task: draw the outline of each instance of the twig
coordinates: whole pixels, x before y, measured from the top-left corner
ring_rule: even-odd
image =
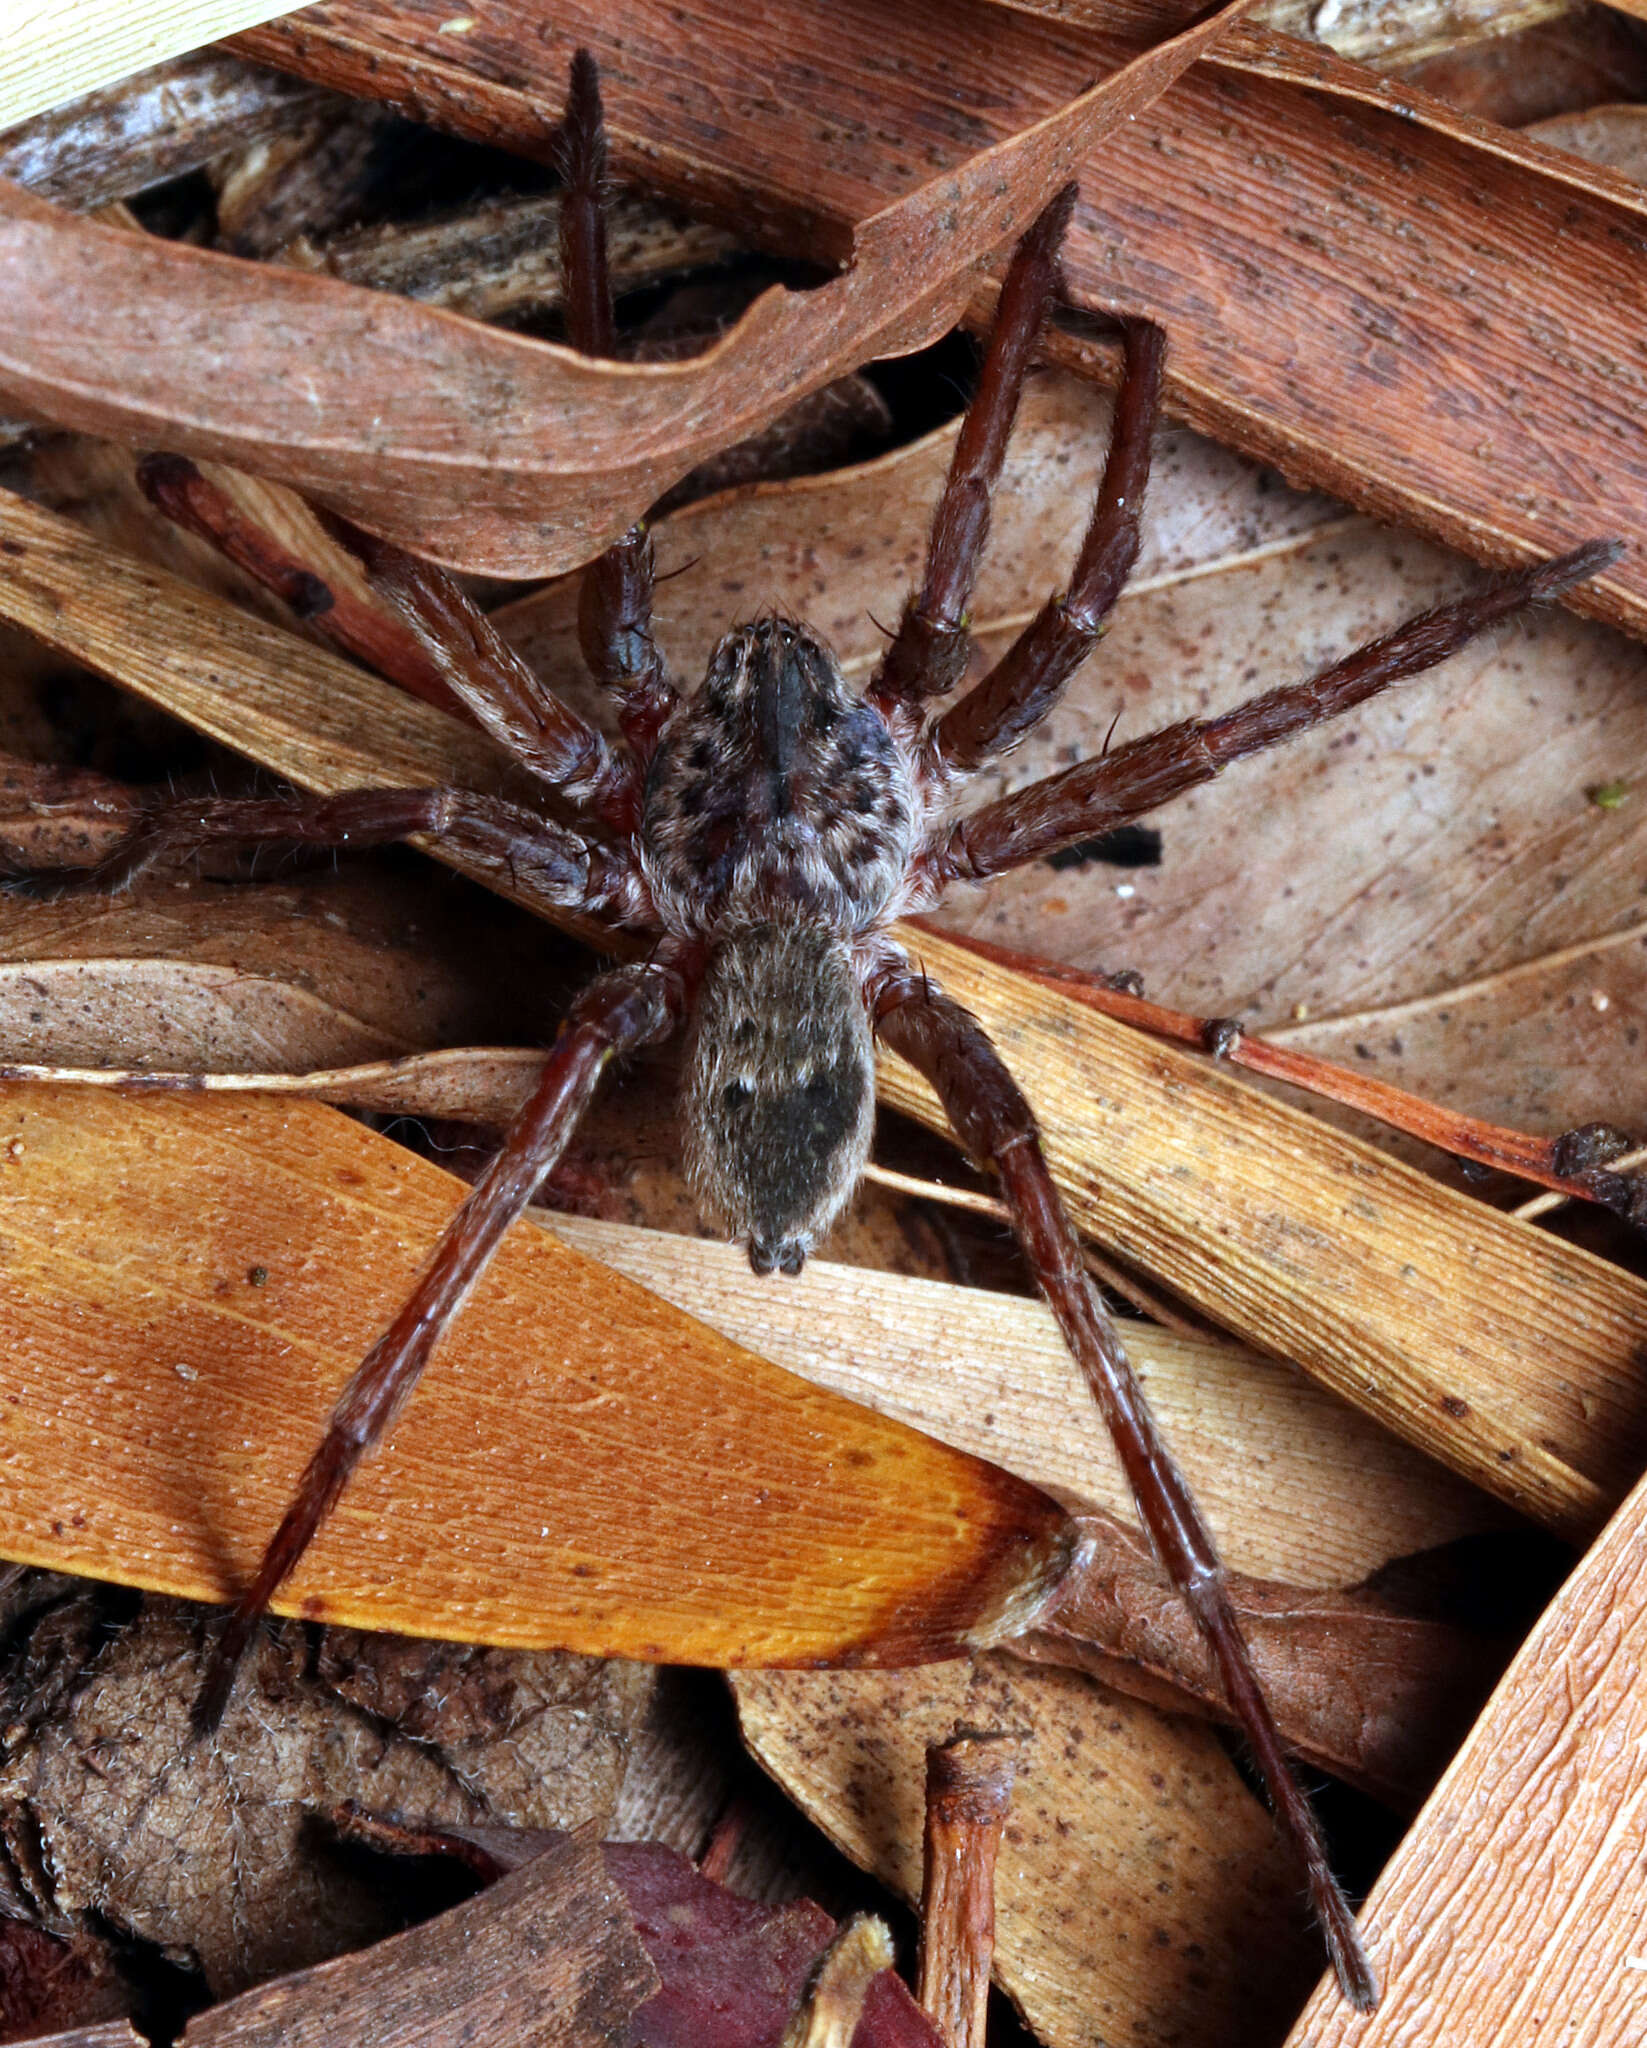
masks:
[[[1018,1744],[1006,1734],[959,1731],[944,1743],[928,1745],[918,2000],[953,2048],[984,2048],[988,1999],[995,1935],[995,1867],[1018,1764]]]
[[[1082,1245],[1084,1262],[1091,1273],[1141,1313],[1178,1334],[1200,1340],[1224,1336],[1212,1324],[1176,1307],[1128,1270],[1088,1244]],[[1005,1202],[985,1193],[927,1181],[871,1163],[864,1169],[864,1178],[888,1189],[989,1217],[1010,1232],[1013,1220]]]
[[[1540,1183],[1570,1200],[1605,1201],[1588,1179],[1561,1171],[1557,1161],[1562,1138],[1542,1138],[1447,1110],[1409,1092],[1310,1054],[1249,1034],[1235,1020],[1202,1018],[1163,1006],[1109,985],[1104,977],[1061,964],[1050,963],[975,937],[945,930],[942,935],[992,961],[1063,991],[1082,1004],[1161,1039],[1181,1044],[1356,1110],[1466,1160]],[[940,928],[923,919],[911,919],[916,926],[936,932]],[[1610,1161],[1609,1169],[1617,1171],[1625,1161]]]

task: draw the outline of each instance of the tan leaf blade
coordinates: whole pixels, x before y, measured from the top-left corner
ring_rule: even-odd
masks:
[[[771,1368],[539,1231],[512,1234],[383,1456],[369,1463],[278,1607],[403,1633],[699,1663],[938,1653],[1064,1565],[1066,1520],[1033,1488]],[[10,1087],[0,1102],[0,1339],[12,1363],[0,1500],[5,1552],[19,1559],[202,1599],[222,1599],[246,1579],[344,1378],[404,1297],[414,1271],[463,1194],[462,1184],[323,1106],[302,1102],[114,1099],[95,1090]]]
[[[1086,176],[1065,257],[1077,302],[1154,315],[1169,327],[1168,405],[1177,417],[1346,501],[1498,562],[1616,532],[1637,543],[1609,575],[1576,595],[1576,608],[1647,631],[1647,552],[1636,419],[1647,413],[1641,196],[1626,181],[1466,116],[1309,44],[1244,25],[1164,101],[1112,137]],[[587,44],[607,68],[615,158],[636,179],[686,201],[704,193],[770,247],[840,247],[848,224],[885,199],[886,162],[962,161],[981,134],[999,135],[1059,103],[1074,59],[1098,72],[1128,56],[1171,10],[1117,0],[1045,0],[1038,7],[977,0],[858,0],[783,11],[786,86],[781,98],[757,86],[766,62],[737,12],[668,0],[631,0],[619,24],[601,0],[557,0],[549,22],[486,16],[458,47],[439,31],[445,0],[329,0],[234,41],[240,52],[352,92],[395,100],[441,125],[529,154],[541,149],[541,106],[575,45]],[[1107,375],[1084,342],[1054,336],[1055,356]],[[1452,232],[1486,199],[1491,235]]]
[[[1632,1479],[1647,1446],[1640,1360],[1647,1347],[1647,1283],[1469,1199],[1168,1047],[1150,1044],[1059,994],[922,931],[908,940],[996,1038],[1043,1119],[1053,1165],[1080,1224],[1257,1348],[1291,1359],[1396,1430],[1515,1506],[1565,1534],[1588,1535]],[[306,787],[320,790],[489,778],[498,759],[477,735],[343,662],[84,535],[70,523],[11,499],[0,499],[0,614]],[[893,1061],[883,1067],[883,1099],[942,1128],[934,1097]],[[508,893],[507,876],[480,876]]]
[[[1375,1887],[1361,1919],[1386,1990],[1382,2009],[1357,2017],[1328,1989],[1318,1992],[1289,2037],[1289,2048],[1397,2048],[1397,2044],[1445,2040],[1451,2048],[1515,2048],[1547,2037],[1550,2015],[1568,2048],[1611,2048],[1639,2037],[1643,2004],[1641,1930],[1647,1905],[1639,1821],[1647,1794],[1647,1700],[1639,1676],[1647,1651],[1647,1580],[1641,1569],[1647,1490],[1638,1486],[1542,1618],[1435,1793]]]
[[[1273,2039],[1318,1963],[1300,1929],[1296,1882],[1274,1828],[1209,1730],[1091,1686],[1072,1673],[1036,1671],[995,1654],[973,1667],[939,1666],[917,1673],[764,1674],[734,1679],[743,1734],[759,1761],[846,1853],[908,1899],[919,1897],[926,1743],[945,1740],[959,1724],[1024,1736],[1013,1810],[996,1875],[996,1975],[1048,2048],[1094,2048],[1097,2043],[1169,2044]]]
[[[520,576],[553,572],[590,558],[698,461],[765,425],[793,400],[876,354],[912,350],[952,327],[971,295],[974,269],[1020,232],[1098,142],[1148,105],[1222,32],[1243,1],[1121,67],[1065,107],[863,220],[848,271],[811,293],[770,290],[708,355],[678,365],[613,365],[327,278],[153,241],[64,214],[18,187],[0,187],[0,396],[33,415],[128,443],[220,458],[286,482],[418,552],[474,570]]]

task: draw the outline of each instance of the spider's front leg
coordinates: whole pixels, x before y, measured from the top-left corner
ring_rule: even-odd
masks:
[[[1235,760],[1281,745],[1454,655],[1483,632],[1603,571],[1622,553],[1622,542],[1596,539],[1566,554],[1497,580],[1455,602],[1435,608],[1353,652],[1305,682],[1276,689],[1219,716],[1171,725],[1004,797],[960,819],[926,857],[929,878],[939,889],[953,881],[982,881],[1128,823],[1215,776]]]
[[[968,612],[990,523],[992,494],[1000,474],[1026,376],[1060,278],[1058,254],[1077,192],[1070,184],[1054,197],[1018,244],[1006,277],[974,397],[963,419],[945,485],[933,517],[921,589],[907,599],[898,630],[866,688],[866,698],[897,732],[918,733],[924,702],[951,690],[965,671],[971,645]]]
[[[269,1601],[298,1564],[361,1460],[383,1436],[414,1389],[434,1348],[485,1271],[503,1237],[561,1156],[611,1059],[670,1036],[684,1011],[682,977],[669,964],[655,962],[611,971],[591,984],[575,1004],[533,1095],[510,1128],[501,1149],[448,1225],[401,1310],[376,1342],[341,1394],[324,1437],[306,1467],[290,1506],[219,1639],[194,1713],[196,1732],[209,1733],[221,1720],[240,1660]]]
[[[1223,1565],[1199,1509],[1161,1437],[1111,1319],[1098,1296],[1045,1160],[1033,1112],[980,1023],[921,974],[905,965],[890,969],[874,989],[873,1012],[879,1035],[930,1080],[967,1152],[996,1169],[1026,1255],[1110,1431],[1143,1521],[1160,1561],[1200,1626],[1219,1670],[1230,1706],[1247,1736],[1277,1816],[1304,1864],[1315,1910],[1345,1995],[1362,2011],[1377,2002],[1377,1983],[1347,1902],[1333,1877],[1319,1824],[1291,1768],[1229,1597]]]
[[[639,522],[582,571],[578,618],[580,649],[592,677],[616,696],[621,730],[642,763],[647,763],[678,699],[653,635],[652,614],[655,583],[654,545],[644,520]],[[566,329],[571,345],[585,355],[609,359],[617,353],[602,189],[606,171],[606,146],[596,61],[586,49],[575,54],[557,154],[565,184],[559,228]]]

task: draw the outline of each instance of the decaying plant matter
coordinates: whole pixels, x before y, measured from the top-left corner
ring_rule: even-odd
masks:
[[[1125,377],[1104,477],[1072,577],[978,685],[932,717],[967,668],[967,610],[1020,389],[1054,295],[1072,187],[1050,203],[1017,249],[975,399],[935,515],[924,580],[860,700],[826,647],[799,620],[762,616],[725,634],[695,695],[682,697],[652,636],[652,547],[643,525],[625,534],[585,571],[579,633],[590,671],[615,697],[622,739],[615,744],[550,695],[447,576],[368,534],[345,533],[444,686],[544,789],[542,806],[444,787],[156,804],[98,867],[26,882],[57,891],[120,887],[160,858],[223,842],[352,847],[430,834],[507,880],[517,895],[655,940],[645,961],[605,972],[583,993],[501,1151],[433,1253],[409,1299],[357,1371],[219,1645],[197,1718],[214,1726],[259,1616],[301,1558],[364,1455],[383,1435],[501,1240],[563,1150],[612,1059],[687,1030],[688,1170],[705,1213],[747,1243],[756,1270],[795,1272],[850,1198],[866,1164],[873,1117],[872,1044],[877,1035],[929,1078],[965,1147],[997,1172],[1025,1252],[1110,1428],[1156,1552],[1202,1629],[1285,1828],[1296,1844],[1345,1993],[1362,2008],[1376,1999],[1375,1980],[1256,1677],[1211,1537],[1150,1416],[1046,1167],[1033,1114],[981,1027],[888,934],[895,918],[931,907],[954,881],[977,883],[1121,824],[1443,659],[1489,625],[1598,573],[1618,551],[1599,541],[1423,615],[1300,684],[1270,692],[1223,716],[1169,727],[957,817],[968,780],[1040,723],[1098,637],[1134,561],[1166,343],[1158,327],[1127,325]],[[600,203],[604,148],[593,59],[578,58],[562,137],[567,187],[560,220],[569,338],[587,356],[610,356],[614,343]]]

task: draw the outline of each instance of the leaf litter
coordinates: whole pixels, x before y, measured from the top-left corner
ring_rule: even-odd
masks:
[[[1092,951],[1093,937],[1085,936],[1074,945],[1051,943],[1048,936],[1059,931],[1061,920],[1072,919],[1084,934],[1096,934],[1102,926],[1102,913],[1107,911],[1113,925],[1116,904],[1130,905],[1137,897],[1116,897],[1117,880],[1113,870],[1106,872],[1101,863],[1095,863],[1092,870],[1080,871],[1074,881],[1067,873],[1058,877],[1058,892],[1068,898],[1079,888],[1086,889],[1086,875],[1093,874],[1091,926],[1079,926],[1083,897],[1078,895],[1074,911],[1060,910],[1042,898],[1033,898],[1023,909],[1021,922],[1013,927],[1014,942],[1031,950],[1041,950],[1054,957],[1068,957],[1083,944]],[[1208,976],[1217,971],[1206,962],[1206,946],[1196,947],[1194,922],[1186,910],[1177,920],[1177,928],[1171,929],[1171,913],[1175,899],[1167,896],[1169,935],[1160,945],[1160,966],[1155,966],[1156,954],[1146,951],[1152,940],[1141,916],[1127,935],[1129,946],[1136,943],[1145,949],[1151,982],[1176,999],[1188,1003],[1194,1000],[1199,1007],[1213,1009],[1222,1007],[1209,999],[1212,985],[1204,981],[1198,988],[1193,978],[1197,972]],[[1170,673],[1188,659],[1193,663],[1201,661],[1203,641],[1198,642],[1194,633],[1185,630],[1182,613],[1174,614],[1167,609],[1169,597],[1181,604],[1185,601],[1185,593],[1177,588],[1184,578],[1170,569],[1166,573],[1169,579],[1159,592],[1144,591],[1138,602],[1147,603],[1159,596],[1167,616],[1153,641],[1145,640],[1141,643],[1152,648],[1152,655]],[[1290,657],[1296,668],[1302,668],[1311,658],[1307,619],[1303,629],[1305,636],[1301,644],[1290,614],[1284,614],[1278,622],[1261,607],[1249,615],[1257,624],[1248,626],[1245,644],[1267,644],[1272,658],[1279,658],[1279,649],[1301,649]],[[1009,583],[998,596],[992,595],[991,602],[1000,606],[1000,616],[1003,622],[1017,615],[1011,607],[1021,602],[1025,609],[1032,609],[1045,592],[1045,569],[1040,582],[1035,580],[1036,555],[1041,562],[1060,562],[1064,557],[1056,549],[1032,550],[1031,562],[1019,573],[1023,581],[1015,588]],[[1315,545],[1327,551],[1324,557],[1326,568],[1315,580],[1324,586],[1321,594],[1323,608],[1332,620],[1331,630],[1341,633],[1335,644],[1346,644],[1357,635],[1358,627],[1333,611],[1337,598],[1331,582],[1338,569],[1338,551],[1346,539],[1344,531],[1330,529],[1324,539],[1318,535]],[[1263,561],[1236,563],[1226,560],[1231,550],[1227,540],[1222,551],[1216,544],[1207,549],[1202,572],[1219,591],[1224,588],[1223,577],[1238,580],[1243,577],[1264,576],[1265,570]],[[1291,528],[1276,536],[1282,548],[1289,554],[1306,542],[1314,527],[1333,518],[1329,508],[1310,506],[1307,502]],[[1249,817],[1214,822],[1209,828],[1203,821],[1196,835],[1220,842],[1226,850],[1237,830],[1245,831],[1253,816],[1267,814],[1268,802],[1252,805]],[[1521,666],[1525,695],[1520,700],[1523,716],[1529,708],[1538,708],[1536,700],[1549,686],[1549,678],[1559,667],[1559,660],[1552,654],[1548,669],[1539,666],[1528,682],[1525,663]],[[1356,962],[1356,970],[1370,976],[1366,985],[1377,989],[1376,976],[1382,971],[1393,983],[1401,967],[1397,946],[1391,945],[1389,959],[1383,961],[1377,954],[1369,954],[1366,961]],[[911,535],[918,535],[924,506],[914,516],[912,527],[901,509],[897,515],[904,523],[896,539],[889,541],[886,551],[890,559],[895,549],[902,548],[906,554],[913,543]],[[1449,962],[1460,944],[1453,928],[1444,928],[1426,958],[1441,963]],[[1557,1045],[1551,1045],[1547,1069],[1553,1078],[1554,1096],[1547,1091],[1543,1101],[1564,1100],[1561,1091],[1564,1086],[1562,1061],[1564,1057]],[[784,526],[793,515],[793,507],[783,502],[783,491],[795,487],[782,487],[775,493],[768,491],[765,495],[771,502],[770,515],[773,528]],[[1290,1006],[1286,1000],[1288,989],[1295,984],[1289,984],[1275,995],[1273,1014],[1288,1017],[1302,1004],[1307,1008],[1312,1007],[1309,994],[1293,995]],[[1580,878],[1578,901],[1605,901],[1604,878],[1585,877]],[[1285,510],[1288,504],[1286,496],[1261,487],[1255,493],[1255,504],[1268,514],[1278,501]],[[1298,841],[1312,858],[1320,851],[1320,842],[1305,825],[1295,825],[1292,829]],[[1488,1011],[1502,998],[1492,992],[1496,969],[1477,979],[1484,992],[1482,999]],[[1100,662],[1109,661],[1111,674],[1120,648],[1117,644],[1122,629],[1130,625],[1130,619],[1124,616],[1117,629],[1117,636],[1099,657]],[[1314,969],[1319,977],[1320,991],[1319,999],[1324,1003],[1329,1000],[1328,992],[1334,985],[1331,967],[1317,964]],[[1162,689],[1159,666],[1150,674],[1151,707],[1147,722],[1155,722],[1155,705],[1163,700],[1154,693]],[[1413,543],[1403,540],[1396,545],[1401,558],[1400,573],[1405,576],[1413,556],[1419,552]],[[1517,1098],[1513,1079],[1502,1084],[1503,1093],[1500,1099],[1507,1104],[1532,1102],[1533,1098],[1527,1092]],[[1387,599],[1392,616],[1411,608],[1413,597],[1391,592]],[[1256,977],[1270,971],[1262,965],[1262,947],[1254,939],[1248,947],[1256,965],[1247,971]],[[1612,685],[1614,699],[1605,714],[1616,722],[1618,700],[1624,697],[1623,683]],[[1238,915],[1223,922],[1224,931],[1236,933],[1239,942],[1243,934],[1242,919]],[[1529,835],[1535,842],[1546,813],[1536,811],[1528,828]],[[816,1802],[826,1813],[832,1811],[830,1801],[835,1796],[826,1790],[815,1793]],[[1567,964],[1579,970],[1582,965],[1585,942],[1581,941]],[[1618,942],[1612,950],[1628,952],[1630,943],[1615,932],[1602,935]],[[1529,968],[1529,980],[1534,981],[1543,968],[1537,958],[1521,964]],[[775,1691],[799,1682],[776,1678],[759,1684],[770,1684]],[[552,610],[556,600],[553,590],[544,599],[528,601]],[[1460,743],[1460,733],[1455,729],[1447,734],[1445,744],[1454,747]],[[1492,679],[1489,675],[1485,680],[1476,677],[1476,687],[1490,692]],[[1416,758],[1423,748],[1420,741],[1406,746],[1410,756]],[[1242,956],[1237,949],[1234,981],[1239,984]],[[1474,1048],[1473,1066],[1482,1065],[1479,1038]],[[1175,849],[1170,843],[1165,850],[1164,866],[1174,859]],[[1241,520],[1238,516],[1229,522],[1228,531],[1241,532]],[[1191,680],[1185,687],[1196,687],[1201,670],[1192,668]],[[1418,688],[1441,690],[1446,687],[1443,679]],[[1199,701],[1215,702],[1211,684],[1202,684],[1208,694]],[[1083,744],[1081,738],[1071,739],[1066,735],[1062,743],[1066,747]],[[727,558],[723,552],[716,557],[715,568],[725,568]],[[1506,1056],[1504,1064],[1513,1071],[1518,1064],[1512,1054]],[[1148,873],[1141,877],[1128,875],[1136,891],[1140,879],[1149,881]],[[1308,976],[1308,966],[1292,969],[1296,977]],[[1240,694],[1259,684],[1243,679]],[[1472,1070],[1472,1060],[1466,1059],[1459,1062],[1466,1074]],[[1543,1120],[1528,1108],[1525,1120],[1536,1122]],[[1509,939],[1502,931],[1496,934],[1499,945],[1508,945]],[[1261,899],[1263,891],[1255,887],[1251,896],[1254,903]],[[1592,1017],[1604,1017],[1606,1013],[1591,1004]],[[1426,1082],[1421,1076],[1413,1085],[1436,1087],[1433,1081]],[[1368,542],[1368,555],[1376,557],[1377,543]],[[1054,2022],[1047,2038],[1061,2039]],[[1042,876],[1030,878],[1044,890],[1047,886]],[[1105,965],[1118,964],[1111,955],[1100,957]],[[1155,503],[1160,504],[1163,495],[1162,486],[1158,484]],[[1382,899],[1377,906],[1382,916],[1387,910],[1387,904]],[[1495,934],[1490,931],[1481,942],[1491,944]],[[1607,645],[1608,635],[1596,635],[1597,642]],[[1587,898],[1582,894],[1586,884],[1592,888],[1592,896]],[[1529,1009],[1537,1003],[1536,991],[1529,999]],[[1257,994],[1264,985],[1255,980],[1253,993]],[[1603,1057],[1594,1062],[1599,1073],[1603,1067]],[[1196,595],[1193,585],[1186,585],[1188,596]],[[1437,1058],[1445,1057],[1446,1047],[1437,1049]],[[1426,830],[1435,820],[1426,814]],[[1621,1077],[1616,1073],[1611,1077],[1615,1086]],[[1377,921],[1369,917],[1368,928],[1372,929]],[[1565,628],[1566,622],[1557,622],[1558,632]],[[1354,788],[1352,776],[1343,786]],[[1620,1114],[1615,1102],[1609,1113]],[[1537,640],[1539,628],[1527,637]],[[1440,1016],[1443,1026],[1448,1020],[1444,1011]],[[1402,591],[1416,587],[1403,582]],[[1071,927],[1066,922],[1061,928],[1067,934]],[[1221,980],[1217,986],[1228,987],[1229,981]],[[1340,799],[1339,814],[1344,814],[1344,804]],[[814,495],[809,502],[815,507],[818,501]],[[1104,901],[1105,891],[1109,892],[1111,902]],[[1442,572],[1432,570],[1424,572],[1434,576]],[[1301,861],[1301,867],[1307,871],[1308,861]],[[1272,632],[1275,637],[1267,642],[1265,636]],[[901,1703],[893,1708],[894,1713],[902,1710]],[[1033,492],[1033,485],[1026,483],[1026,490]],[[1216,464],[1219,459],[1215,452],[1211,459]],[[1369,1006],[1375,1011],[1381,1006],[1375,1003]],[[1520,1084],[1525,1091],[1529,1084],[1524,1081]],[[1421,994],[1416,1000],[1422,1002],[1427,999]],[[1125,964],[1137,964],[1129,957]],[[1430,587],[1419,581],[1418,588]],[[1078,683],[1077,693],[1085,687]],[[1065,517],[1071,516],[1066,505]],[[1593,629],[1577,629],[1582,633]],[[1306,805],[1301,817],[1308,813]],[[1356,1019],[1348,1021],[1354,1027]],[[111,1036],[118,1039],[118,1031]]]

